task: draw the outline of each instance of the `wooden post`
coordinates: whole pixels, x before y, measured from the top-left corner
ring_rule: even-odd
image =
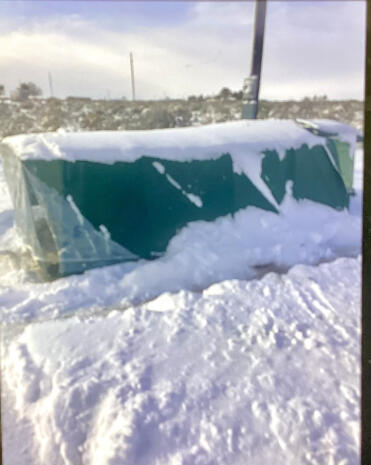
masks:
[[[131,51],[130,54],[130,58],[131,76],[132,94],[132,99],[134,102],[136,98],[135,95],[135,86],[134,69],[134,64],[133,55]]]
[[[52,76],[50,72],[48,72],[48,78],[49,84],[50,96],[53,97],[54,97],[53,86],[52,80]]]

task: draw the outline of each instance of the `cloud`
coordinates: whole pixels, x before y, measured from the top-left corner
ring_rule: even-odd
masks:
[[[98,17],[86,19],[80,14],[34,17],[28,22],[9,18],[8,26],[0,36],[0,65],[1,81],[9,91],[22,80],[32,80],[42,87],[47,95],[47,72],[52,71],[55,90],[58,96],[74,95],[105,96],[108,89],[112,97],[130,96],[129,52],[134,51],[137,94],[140,98],[178,97],[193,94],[209,94],[217,92],[225,86],[238,90],[250,70],[253,23],[253,2],[195,2],[184,17],[184,21],[154,23],[150,28],[147,17],[144,25],[136,18],[136,27],[124,30],[103,27]],[[275,99],[300,98],[306,95],[325,94],[333,98],[362,97],[365,41],[365,2],[280,2],[272,1],[268,3],[261,96]]]
[[[278,82],[278,89],[284,93],[293,95],[305,92],[309,95],[318,94],[327,94],[333,97],[355,97],[362,98],[365,54],[365,2],[336,2],[332,1],[315,4],[311,2],[294,2],[279,9],[279,3],[272,2],[271,8],[266,27],[271,33],[266,34],[264,53],[264,67],[262,92],[271,96],[274,92],[274,83]],[[276,28],[280,24],[286,27]],[[292,91],[287,87],[291,85]]]

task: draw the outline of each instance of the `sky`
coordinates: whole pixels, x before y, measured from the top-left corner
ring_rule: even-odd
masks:
[[[138,99],[182,98],[191,95],[209,95],[217,93],[225,86],[237,92],[250,72],[253,36],[254,1],[225,2],[167,1],[54,1],[50,0],[6,1],[0,3],[0,84],[5,85],[7,95],[23,81],[34,81],[42,90],[44,96],[49,96],[48,72],[51,74],[55,96],[62,98],[70,95],[97,98],[131,98],[130,66],[129,53],[133,53],[134,58],[136,93]],[[306,96],[325,95],[333,99],[363,99],[366,25],[366,0],[286,1],[268,0],[260,98],[277,100],[300,99]]]

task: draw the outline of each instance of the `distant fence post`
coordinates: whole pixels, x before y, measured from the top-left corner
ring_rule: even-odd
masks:
[[[50,97],[54,97],[54,92],[53,87],[52,76],[50,72],[48,72],[48,77],[49,87]]]
[[[136,98],[135,95],[135,86],[134,69],[134,64],[133,55],[131,51],[130,54],[130,58],[131,76],[132,94],[132,99],[134,102]]]

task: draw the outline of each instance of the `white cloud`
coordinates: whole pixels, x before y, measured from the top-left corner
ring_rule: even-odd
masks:
[[[197,3],[186,21],[173,27],[139,27],[129,33],[103,29],[98,22],[87,21],[75,14],[66,17],[29,21],[27,27],[8,29],[0,36],[0,64],[1,82],[10,90],[21,80],[32,80],[43,87],[47,95],[47,70],[52,72],[57,95],[87,95],[100,98],[109,90],[112,97],[130,96],[129,52],[134,51],[137,94],[141,98],[175,97],[201,93],[208,94],[219,91],[223,85],[238,90],[250,69],[253,21],[253,2]],[[300,98],[305,95],[326,94],[330,97],[361,98],[363,94],[363,79],[365,24],[365,2],[280,2],[270,1],[268,5],[261,93],[262,98]]]
[[[308,95],[319,94],[327,94],[332,97],[354,97],[363,98],[363,85],[365,50],[365,2],[336,2],[332,1],[315,4],[307,2],[295,2],[282,8],[278,8],[278,3],[272,2],[272,7],[267,22],[267,29],[272,33],[266,35],[264,54],[264,68],[262,92],[272,96],[274,92],[274,82],[279,83],[277,88],[282,89],[282,94],[293,96],[304,92]],[[286,26],[277,28],[279,24]]]
[[[196,2],[193,8],[192,23],[196,26],[207,27],[209,30],[221,27],[225,28],[226,25],[230,24],[232,28],[239,27],[252,27],[254,16],[254,2],[222,2]]]

